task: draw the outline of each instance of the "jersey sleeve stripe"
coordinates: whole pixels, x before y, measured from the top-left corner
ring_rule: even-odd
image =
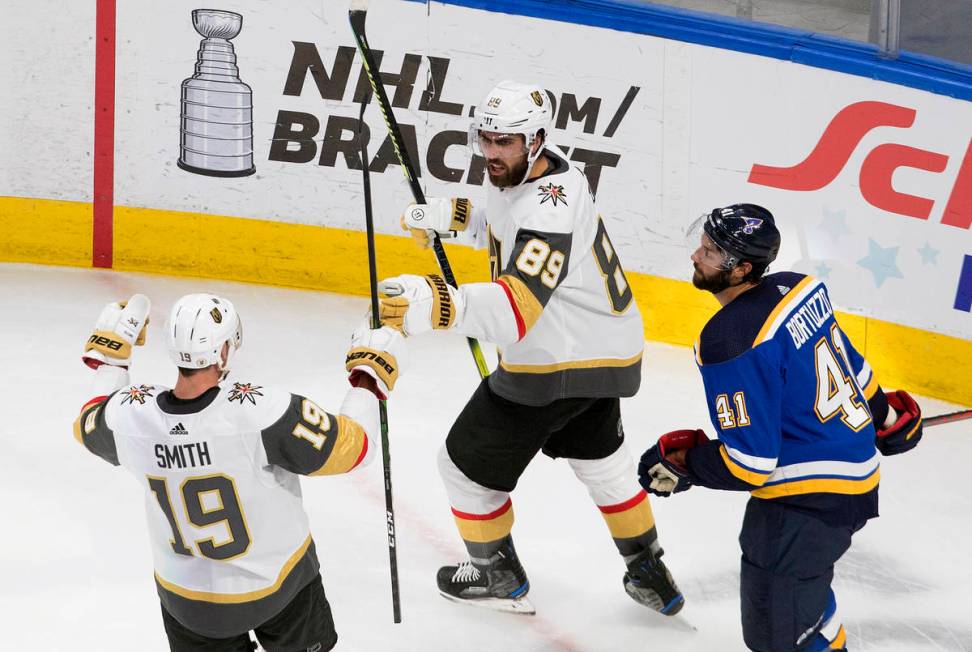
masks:
[[[94,404],[104,402],[108,397],[105,395],[101,396],[98,396],[91,399],[84,404],[81,409],[82,413]]]
[[[515,312],[518,316],[518,331],[520,327],[519,319],[523,321],[523,329],[521,339],[526,332],[530,330],[539,318],[543,310],[543,306],[522,280],[514,276],[503,274],[496,282],[504,286]]]
[[[864,395],[865,400],[869,400],[876,394],[879,387],[876,375],[872,373],[867,383],[860,386]]]
[[[309,534],[306,539],[284,564],[273,584],[260,590],[241,593],[221,593],[201,591],[190,589],[177,585],[165,580],[156,572],[155,578],[159,585],[170,592],[187,599],[223,604],[238,604],[264,598],[278,591],[285,580],[293,569],[306,553],[312,541]]]
[[[94,406],[99,405],[107,399],[107,396],[98,396],[87,401],[82,407],[78,416],[73,425],[73,432],[75,440],[80,444],[84,445],[84,441],[83,434],[92,432],[94,428],[94,420],[97,410],[89,410]],[[81,426],[84,422],[84,427]]]
[[[738,479],[751,485],[762,486],[771,474],[753,470],[734,461],[729,455],[724,445],[720,449],[720,453],[725,464],[730,473]]]
[[[322,466],[308,475],[315,476],[341,474],[349,471],[360,462],[366,449],[367,443],[367,436],[362,426],[355,421],[343,415],[338,415],[333,418],[337,421],[336,438],[330,453]]]
[[[502,288],[509,301],[514,314],[516,323],[518,340],[522,339],[526,332],[525,324],[522,316],[520,313],[511,291],[509,287],[501,280],[497,279],[495,282]]]
[[[820,285],[820,281],[811,276],[806,276],[790,290],[772,310],[752,343],[754,347],[763,342],[772,338],[778,329],[785,321],[794,307],[798,306],[802,300]]]
[[[760,473],[771,473],[777,466],[777,458],[771,458],[763,457],[747,454],[723,443],[723,447],[725,448],[728,455],[740,465]]]

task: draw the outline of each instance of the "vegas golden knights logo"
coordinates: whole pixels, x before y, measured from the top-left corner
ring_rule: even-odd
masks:
[[[213,308],[210,313],[210,314],[213,319],[215,323],[220,324],[222,321],[222,315],[218,308]]]
[[[543,102],[542,95],[537,91],[531,92],[531,97],[535,104],[539,107],[543,107]]]

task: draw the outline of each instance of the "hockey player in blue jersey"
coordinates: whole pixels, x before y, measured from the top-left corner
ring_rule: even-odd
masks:
[[[709,439],[702,430],[679,430],[664,435],[641,458],[638,478],[647,491],[663,497],[695,486],[751,492],[741,531],[741,609],[744,640],[749,649],[767,652],[844,650],[846,639],[831,586],[834,564],[850,546],[852,535],[878,513],[879,456],[904,452],[916,446],[922,435],[921,409],[905,391],[883,392],[867,362],[840,329],[824,283],[812,277],[790,271],[764,275],[779,250],[780,236],[770,211],[752,204],[737,204],[705,214],[689,228],[695,287],[713,293],[722,307],[707,323],[694,347],[717,439]]]

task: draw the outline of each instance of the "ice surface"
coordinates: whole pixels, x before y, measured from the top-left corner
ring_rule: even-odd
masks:
[[[709,651],[744,650],[739,622],[737,536],[746,496],[698,489],[653,503],[666,561],[687,597],[686,607],[676,619],[658,616],[629,600],[621,586],[623,567],[599,513],[567,465],[539,456],[527,470],[513,496],[516,513],[514,538],[531,580],[536,617],[499,614],[448,602],[438,595],[434,578],[438,566],[464,557],[435,464],[435,455],[452,422],[479,380],[463,338],[437,334],[410,340],[411,360],[388,407],[404,623],[392,624],[380,457],[359,475],[301,481],[342,650],[567,652],[648,650]],[[161,344],[161,327],[170,304],[183,293],[209,290],[231,297],[244,318],[244,347],[234,361],[234,378],[304,393],[332,411],[339,407],[346,385],[343,362],[347,339],[367,307],[364,298],[205,280],[29,265],[0,265],[0,330],[1,338],[0,509],[3,521],[0,549],[0,650],[69,649],[98,651],[167,650],[153,579],[140,490],[128,474],[87,453],[72,439],[71,424],[89,392],[90,371],[79,361],[80,350],[103,304],[141,291],[153,299],[148,345],[137,351],[131,376],[135,382],[173,383],[175,374]],[[851,649],[880,651],[972,650],[972,566],[968,555],[972,521],[972,491],[966,481],[972,456],[972,420],[929,429],[921,446],[910,455],[883,460],[881,516],[860,532],[837,570],[836,590]],[[712,426],[707,423],[698,376],[689,349],[648,344],[641,393],[622,404],[628,444],[636,456],[661,433],[679,427]],[[921,401],[927,415],[950,411],[956,407],[929,399]]]

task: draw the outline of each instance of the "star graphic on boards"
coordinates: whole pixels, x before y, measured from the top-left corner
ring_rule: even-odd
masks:
[[[927,241],[923,248],[917,250],[917,251],[921,257],[923,265],[928,265],[930,264],[937,265],[937,257],[939,253],[939,250],[932,248]]]
[[[898,246],[884,248],[869,237],[868,242],[868,255],[858,261],[858,265],[870,271],[874,278],[875,284],[879,289],[888,278],[904,278],[896,263],[896,258],[899,250]]]
[[[846,223],[846,210],[832,211],[823,207],[823,212],[824,218],[818,226],[819,230],[823,231],[829,234],[832,240],[837,241],[840,236],[851,232]]]

